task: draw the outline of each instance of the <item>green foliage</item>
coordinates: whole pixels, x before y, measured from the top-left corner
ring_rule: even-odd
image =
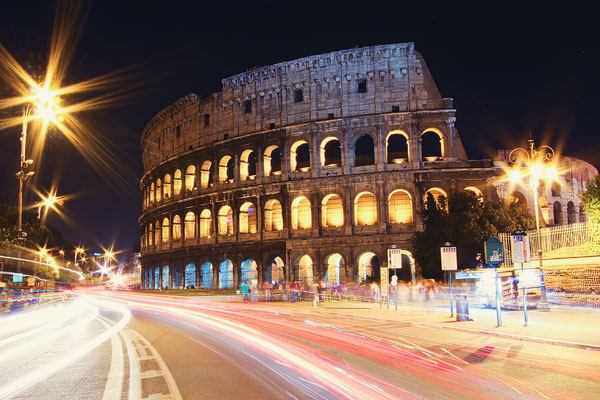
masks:
[[[585,250],[593,254],[597,254],[600,249],[600,175],[596,175],[592,181],[590,181],[585,191],[580,196],[583,202],[585,212],[589,222],[590,235],[592,238],[592,242],[585,245]]]
[[[432,195],[428,194],[423,214],[424,231],[416,233],[414,237],[414,254],[416,262],[421,266],[421,272],[424,278],[442,279],[443,275],[441,269],[440,247],[445,242],[452,242],[457,248],[457,255],[459,268],[467,268],[475,266],[475,258],[477,253],[483,253],[484,242],[491,236],[495,236],[500,232],[511,232],[517,229],[529,229],[535,227],[535,218],[525,211],[521,210],[517,204],[504,202],[483,204],[474,193],[467,191],[455,191],[450,193],[448,199],[442,197],[436,204]]]

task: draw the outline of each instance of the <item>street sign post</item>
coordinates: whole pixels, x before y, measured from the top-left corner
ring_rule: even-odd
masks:
[[[388,302],[388,308],[389,306],[389,299],[388,295],[389,287],[389,269],[381,266],[380,271],[380,277],[381,295],[381,299],[380,308],[381,308],[385,297]]]
[[[521,276],[519,280],[522,289],[523,303],[525,327],[528,325],[527,303],[526,294],[526,289],[522,277],[524,274],[524,263],[531,263],[529,239],[526,232],[522,230],[515,230],[511,235],[513,264],[521,263]]]
[[[485,243],[485,255],[486,263],[494,266],[495,272],[496,301],[497,323],[498,326],[502,326],[501,308],[500,301],[500,291],[499,284],[497,267],[504,262],[504,254],[503,243],[498,239],[494,237],[490,237]]]
[[[457,256],[456,247],[452,246],[451,242],[445,242],[441,248],[440,247],[442,270],[444,271],[448,271],[449,279],[450,297],[450,301],[451,317],[453,317],[453,306],[452,283],[452,271],[457,270]]]
[[[395,307],[395,311],[399,310],[398,309],[397,292],[397,282],[398,278],[397,275],[393,275],[391,281],[391,283],[394,287],[394,295]]]

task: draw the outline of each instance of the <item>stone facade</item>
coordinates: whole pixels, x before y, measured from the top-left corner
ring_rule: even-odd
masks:
[[[497,172],[490,160],[468,160],[456,128],[452,99],[442,98],[423,60],[411,43],[360,48],[307,57],[253,70],[222,80],[222,91],[201,99],[191,93],[160,112],[145,128],[142,137],[144,172],[140,185],[145,197],[140,219],[143,280],[146,287],[237,287],[242,280],[357,282],[365,279],[387,264],[387,249],[393,245],[403,250],[403,278],[410,277],[412,235],[422,227],[420,215],[426,192],[441,196],[452,190],[473,190],[487,201],[498,199],[491,179]]]

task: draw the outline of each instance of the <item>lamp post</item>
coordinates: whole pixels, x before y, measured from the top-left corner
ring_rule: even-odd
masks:
[[[543,256],[540,228],[539,215],[538,190],[540,178],[545,176],[550,178],[554,177],[553,169],[545,168],[543,164],[551,161],[554,157],[554,150],[550,147],[545,145],[535,148],[534,139],[528,139],[528,149],[521,148],[517,148],[511,151],[509,155],[509,161],[512,166],[518,166],[519,162],[524,162],[526,165],[526,175],[529,175],[529,185],[533,192],[538,248],[538,252],[540,276],[540,310],[545,311],[549,311],[546,289],[543,270]],[[517,170],[514,170],[515,174],[511,174],[511,179],[520,179],[520,175]]]

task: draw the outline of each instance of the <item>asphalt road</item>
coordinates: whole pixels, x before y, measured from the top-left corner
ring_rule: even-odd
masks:
[[[180,298],[138,295],[126,292],[92,292],[62,304],[36,316],[16,323],[7,316],[0,318],[0,398],[57,399],[183,398],[188,399],[327,399],[343,398],[372,399],[420,398],[431,399],[525,399],[597,398],[600,391],[600,352],[419,326],[405,323],[313,312],[305,307],[245,304],[226,298]],[[33,314],[31,310],[20,315]]]

